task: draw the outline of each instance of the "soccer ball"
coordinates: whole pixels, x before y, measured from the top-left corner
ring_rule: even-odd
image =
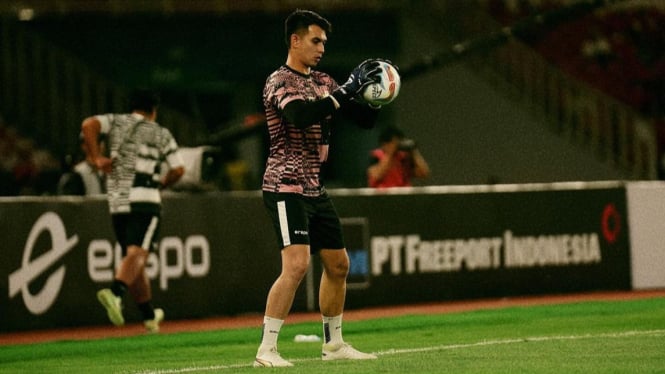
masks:
[[[379,61],[381,70],[379,82],[368,85],[362,93],[363,100],[374,106],[379,106],[389,104],[398,96],[401,85],[401,79],[396,67],[385,61]]]

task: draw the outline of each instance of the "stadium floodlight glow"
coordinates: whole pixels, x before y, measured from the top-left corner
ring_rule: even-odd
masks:
[[[33,20],[35,16],[35,12],[33,8],[22,8],[18,10],[17,15],[19,20],[22,21],[29,21]]]

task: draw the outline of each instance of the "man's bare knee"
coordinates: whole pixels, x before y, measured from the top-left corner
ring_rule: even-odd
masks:
[[[288,279],[291,282],[299,283],[305,276],[308,270],[310,258],[309,251],[309,247],[304,245],[293,245],[282,250],[282,266],[281,277]]]
[[[322,259],[324,270],[327,276],[334,278],[346,278],[348,274],[349,270],[349,259],[345,251],[341,251],[330,251],[322,252]]]

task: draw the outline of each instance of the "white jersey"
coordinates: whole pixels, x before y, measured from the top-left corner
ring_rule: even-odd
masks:
[[[91,196],[96,195],[102,195],[104,192],[103,183],[104,185],[102,172],[97,170],[91,166],[87,161],[83,161],[74,166],[74,170],[81,178],[85,191],[85,195]]]
[[[161,206],[161,197],[160,193],[161,181],[161,166],[164,161],[170,169],[181,166],[185,164],[178,152],[178,145],[169,130],[152,121],[136,113],[130,114],[106,114],[94,116],[101,124],[101,133],[108,135],[108,148],[110,152],[110,157],[113,161],[111,173],[108,175],[106,184],[109,204],[111,214],[142,211],[141,212],[159,213]]]

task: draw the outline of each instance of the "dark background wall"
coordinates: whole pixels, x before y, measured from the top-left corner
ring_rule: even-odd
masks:
[[[245,115],[261,111],[261,92],[266,76],[285,61],[286,49],[283,40],[283,20],[290,10],[201,14],[159,13],[53,13],[20,25],[77,58],[102,76],[122,86],[149,85],[161,88],[166,105],[203,124],[202,132],[194,139],[179,139],[183,146],[206,144],[214,134],[239,124]],[[625,179],[627,175],[610,163],[599,159],[586,148],[577,146],[551,131],[543,119],[533,115],[521,101],[492,85],[462,59],[405,80],[399,99],[384,109],[377,129],[366,131],[342,124],[336,128],[326,179],[331,187],[364,187],[369,151],[376,146],[380,128],[395,123],[417,141],[432,170],[432,178],[418,183],[430,185],[543,182],[577,180]],[[320,10],[335,25],[320,68],[343,82],[354,66],[365,58],[385,57],[406,68],[415,61],[449,48],[465,37],[463,21],[468,7],[452,2],[424,2],[422,7],[405,1],[395,8],[354,10]],[[252,182],[247,188],[258,188],[266,149],[264,132],[257,133],[225,147],[249,164]],[[78,119],[70,121],[63,137],[76,137]],[[49,138],[52,147],[63,152],[59,147],[61,140]],[[0,107],[6,116],[12,109]]]

